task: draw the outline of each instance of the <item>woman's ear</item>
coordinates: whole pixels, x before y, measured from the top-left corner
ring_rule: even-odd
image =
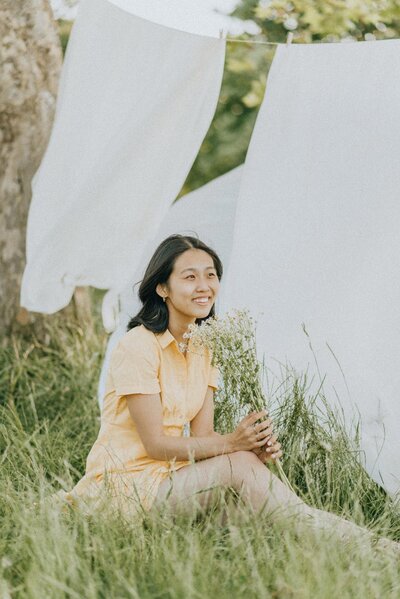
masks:
[[[156,293],[162,298],[166,296],[166,291],[159,282],[156,287]]]

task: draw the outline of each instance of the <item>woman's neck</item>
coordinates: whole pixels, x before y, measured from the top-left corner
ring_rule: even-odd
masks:
[[[188,320],[184,320],[176,321],[176,319],[170,319],[169,320],[168,329],[171,333],[178,343],[185,343],[188,341],[183,336],[184,334],[189,332],[189,324],[195,324],[195,319]]]

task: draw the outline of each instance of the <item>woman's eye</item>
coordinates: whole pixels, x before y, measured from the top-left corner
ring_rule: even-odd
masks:
[[[194,279],[194,275],[189,275],[185,278],[187,279],[193,277]],[[215,273],[209,273],[210,276],[214,277],[216,276]]]

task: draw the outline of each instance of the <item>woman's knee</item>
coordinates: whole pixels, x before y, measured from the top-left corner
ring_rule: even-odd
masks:
[[[242,451],[231,452],[233,453],[226,454],[236,465],[248,468],[249,466],[254,465],[258,468],[258,465],[262,464],[258,457],[253,451],[249,451],[241,450]]]
[[[239,451],[226,454],[231,471],[232,481],[240,483],[249,478],[249,474],[256,473],[261,468],[266,468],[253,451]]]

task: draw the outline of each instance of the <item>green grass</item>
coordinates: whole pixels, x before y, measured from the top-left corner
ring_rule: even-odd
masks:
[[[400,560],[390,553],[354,543],[344,546],[325,535],[271,520],[266,515],[258,518],[227,493],[221,500],[221,506],[202,516],[173,516],[167,513],[146,513],[130,523],[119,517],[102,514],[86,517],[73,510],[61,513],[46,500],[56,489],[70,489],[84,472],[85,459],[98,431],[97,385],[106,339],[99,326],[92,334],[56,319],[49,329],[46,345],[34,339],[14,339],[0,351],[0,597],[58,598],[202,598],[206,597],[287,598],[398,598],[400,594]],[[275,397],[273,418],[284,450],[282,462],[290,481],[305,500],[319,508],[330,509],[393,539],[400,540],[400,511],[383,489],[374,483],[361,467],[356,438],[350,438],[335,415],[330,412],[322,395],[309,398],[306,379],[295,377],[290,371]],[[221,515],[225,499],[229,517],[222,522]],[[223,430],[223,421],[216,424]]]

